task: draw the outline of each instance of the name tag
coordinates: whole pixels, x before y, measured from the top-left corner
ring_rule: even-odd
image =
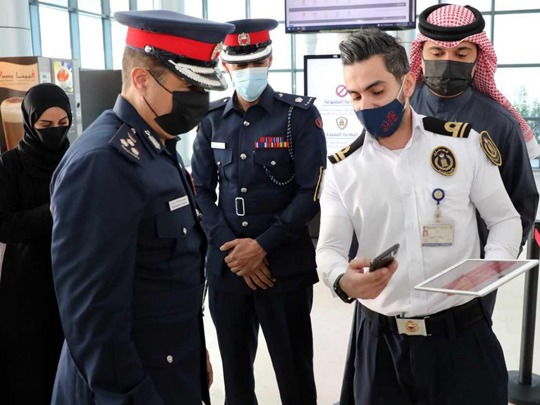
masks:
[[[187,205],[189,205],[189,200],[187,196],[183,196],[183,197],[178,198],[169,202],[168,204],[169,204],[170,211],[174,211],[175,210],[183,207]]]
[[[443,246],[452,246],[454,238],[454,225],[451,223],[438,223],[425,224],[422,228],[422,246],[426,247]]]
[[[224,149],[226,148],[226,144],[223,142],[211,142],[211,148],[216,149]]]

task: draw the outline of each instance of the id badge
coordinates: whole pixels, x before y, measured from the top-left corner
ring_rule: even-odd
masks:
[[[426,247],[447,246],[452,246],[454,238],[454,227],[453,223],[443,222],[434,222],[422,226],[422,246]]]

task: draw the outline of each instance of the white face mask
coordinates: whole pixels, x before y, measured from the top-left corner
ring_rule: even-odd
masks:
[[[229,71],[231,78],[232,84],[240,97],[249,102],[252,102],[258,99],[268,84],[268,67],[255,67],[253,68],[248,68],[236,70],[231,70]]]

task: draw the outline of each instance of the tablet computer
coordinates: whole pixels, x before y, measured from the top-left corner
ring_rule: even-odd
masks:
[[[467,259],[456,264],[446,269],[434,276],[418,284],[414,288],[418,290],[451,294],[455,294],[475,296],[484,296],[506,283],[520,274],[538,265],[539,260],[497,260],[475,259]]]

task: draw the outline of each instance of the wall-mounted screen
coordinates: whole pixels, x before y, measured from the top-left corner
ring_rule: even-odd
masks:
[[[416,25],[416,0],[305,0],[285,0],[286,33],[302,33],[328,31],[348,31],[360,28],[375,27],[387,30],[414,29]]]

